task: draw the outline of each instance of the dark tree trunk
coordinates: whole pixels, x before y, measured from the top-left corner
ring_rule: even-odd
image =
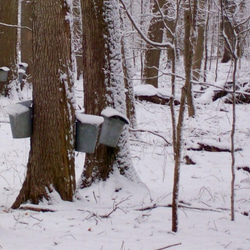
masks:
[[[6,66],[10,69],[7,82],[0,82],[0,92],[8,96],[9,89],[8,84],[17,77],[17,49],[16,51],[17,43],[17,27],[8,27],[0,24],[0,67]],[[13,25],[17,25],[17,20],[18,0],[2,0],[0,3],[0,22],[3,23]]]
[[[100,115],[102,110],[108,106],[116,109],[126,115],[124,83],[122,68],[121,48],[119,31],[121,27],[117,20],[120,20],[119,13],[119,2],[111,0],[103,2],[102,0],[82,0],[83,26],[83,50],[84,80],[84,104],[86,113],[96,115]],[[106,180],[114,170],[114,168],[118,168],[118,171],[125,176],[132,168],[129,157],[128,146],[128,134],[126,129],[122,134],[119,142],[117,148],[113,148],[102,145],[97,146],[94,154],[86,154],[85,167],[81,177],[80,189],[90,185],[96,180]]]
[[[150,84],[157,88],[158,86],[158,73],[160,61],[161,49],[147,44],[147,46],[145,54],[144,69],[143,74],[144,81],[146,84]],[[152,19],[151,20],[150,25],[148,31],[148,38],[152,41],[156,42],[161,43],[163,39],[163,34],[164,24],[157,5],[158,4],[154,3],[153,8],[152,14],[154,15]],[[164,5],[166,2],[166,0],[160,0],[158,1],[159,7],[164,9]],[[166,13],[166,9],[165,10],[161,10]]]
[[[40,1],[34,1],[33,20],[33,61],[34,65],[33,82],[33,112],[34,116],[33,121],[33,133],[31,137],[31,149],[27,169],[27,174],[21,190],[12,208],[18,208],[23,202],[30,201],[36,204],[44,198],[50,199],[50,194],[53,190],[57,191],[63,200],[72,201],[75,188],[74,157],[74,112],[72,102],[72,89],[73,85],[70,73],[71,67],[71,48],[69,23],[65,20],[65,16],[69,10],[65,5],[65,1],[46,0]]]

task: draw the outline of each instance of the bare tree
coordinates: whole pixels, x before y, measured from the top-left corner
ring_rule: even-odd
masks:
[[[239,12],[235,11],[233,16],[228,13],[228,7],[232,8],[239,11],[240,9],[235,1],[230,1],[226,2],[222,0],[221,3],[222,31],[226,46],[227,54],[232,61],[233,65],[233,77],[232,81],[233,85],[232,102],[232,118],[231,141],[231,177],[232,175],[231,182],[231,220],[234,221],[235,219],[235,159],[235,143],[236,121],[236,93],[237,81],[236,76],[238,68],[238,62],[241,48],[242,38],[245,32],[248,32],[248,28],[244,29],[245,26],[248,27],[250,19],[249,16],[240,20],[238,18]],[[229,30],[231,31],[229,34],[225,31]],[[245,2],[243,0],[240,4]],[[223,57],[225,57],[225,52]]]
[[[35,18],[33,20],[33,66],[34,70],[33,75],[33,133],[31,137],[31,149],[27,169],[27,174],[21,190],[11,208],[17,208],[24,202],[29,201],[36,204],[44,198],[50,200],[50,192],[57,191],[63,200],[72,201],[75,188],[74,157],[74,115],[71,72],[71,40],[69,23],[65,17],[69,14],[69,9],[64,0],[56,1],[52,0],[34,1],[33,3],[34,8],[32,13]]]

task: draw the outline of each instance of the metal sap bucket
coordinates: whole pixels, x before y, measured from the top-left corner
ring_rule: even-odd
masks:
[[[123,128],[125,124],[129,124],[129,121],[127,117],[120,113],[116,110],[112,108],[109,107],[105,109],[101,113],[104,118],[104,122],[102,126],[101,132],[99,140],[99,143],[110,147],[116,147],[117,144]]]
[[[24,101],[19,103],[10,105],[6,107],[7,112],[9,115],[10,122],[12,134],[13,138],[27,138],[31,136],[32,132],[32,102],[33,101],[29,100],[28,101]]]
[[[1,67],[0,70],[0,82],[7,82],[8,76],[8,74],[10,70],[8,67]]]
[[[102,124],[104,120],[103,117],[99,116],[85,114],[81,113],[77,113],[76,116],[76,139],[75,150],[81,152],[90,153],[94,153],[99,132],[101,124]]]

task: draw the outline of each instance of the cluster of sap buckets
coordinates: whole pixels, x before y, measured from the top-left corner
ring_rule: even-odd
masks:
[[[76,113],[76,142],[75,147],[76,151],[88,153],[93,153],[95,149],[97,141],[99,134],[99,143],[111,147],[116,147],[117,144],[124,125],[129,123],[128,119],[123,115],[114,109],[109,107],[102,111],[101,116],[90,115],[82,113]],[[5,109],[9,115],[11,127],[12,134],[13,138],[26,138],[31,136],[32,132],[32,102],[30,99],[29,101],[25,101],[15,104],[10,105]]]

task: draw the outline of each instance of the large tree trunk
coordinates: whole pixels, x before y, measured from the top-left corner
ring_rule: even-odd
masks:
[[[125,93],[123,76],[120,39],[121,39],[120,33],[119,2],[114,0],[106,1],[82,0],[83,26],[83,41],[84,87],[84,103],[86,113],[90,114],[99,115],[104,108],[109,106],[114,108],[126,115]],[[82,188],[91,185],[94,180],[106,180],[114,170],[118,170],[121,174],[136,178],[130,174],[133,169],[128,148],[128,132],[126,128],[120,138],[117,148],[113,148],[102,145],[98,145],[94,154],[86,154],[85,167],[82,176],[80,186]]]
[[[3,94],[8,95],[9,90],[8,85],[12,80],[16,79],[17,75],[17,54],[16,50],[17,44],[17,31],[16,27],[11,27],[0,25],[0,67],[6,66],[10,69],[7,82],[0,82],[0,93],[5,93]],[[18,0],[7,0],[9,1],[3,0],[5,1],[0,1],[0,22],[10,25],[17,25],[17,20]]]
[[[22,202],[30,201],[35,204],[44,198],[49,199],[50,194],[53,190],[57,191],[63,200],[72,201],[75,188],[74,161],[74,117],[72,88],[73,86],[71,76],[71,52],[70,31],[69,24],[65,17],[68,11],[64,1],[47,0],[39,1],[41,0],[34,1],[33,20],[33,63],[34,67],[33,82],[33,133],[31,137],[31,149],[27,169],[27,174],[21,190],[17,198],[12,207],[17,208]]]
[[[148,44],[147,45],[147,46],[145,54],[144,69],[143,74],[144,81],[146,84],[150,84],[157,88],[158,86],[158,73],[160,60],[161,50],[160,48],[153,47],[152,45]],[[166,0],[159,0],[158,3],[154,2],[152,13],[153,14],[148,31],[148,38],[152,41],[156,42],[161,43],[163,39],[164,19],[163,21],[162,17],[159,12],[159,8],[157,7],[163,8],[162,12],[166,12],[166,8],[164,9],[164,4],[166,4]]]

